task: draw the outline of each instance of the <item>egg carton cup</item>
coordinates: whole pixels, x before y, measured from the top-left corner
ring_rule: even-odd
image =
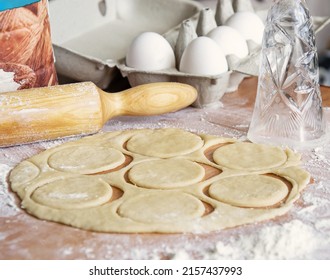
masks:
[[[198,96],[196,100],[191,106],[198,108],[211,107],[222,107],[221,99],[225,93],[233,92],[237,90],[239,85],[245,78],[251,76],[244,73],[231,70],[218,75],[199,75],[181,72],[175,68],[173,68],[155,71],[144,71],[129,67],[123,62],[117,66],[123,77],[127,77],[129,83],[132,87],[147,83],[162,82],[179,82],[188,84],[196,88],[198,92]],[[229,55],[227,58],[229,69],[238,67],[239,59],[233,55]]]

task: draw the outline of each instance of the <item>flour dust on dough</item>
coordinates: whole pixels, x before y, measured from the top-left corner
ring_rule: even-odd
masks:
[[[87,145],[82,145],[80,146],[73,146],[65,148],[56,152],[49,157],[48,164],[53,168],[62,171],[84,174],[89,173],[95,173],[100,172],[106,170],[115,168],[125,162],[125,157],[122,153],[117,150],[112,148],[102,147]]]
[[[192,152],[197,150],[203,146],[203,140],[198,136],[188,132],[180,130],[174,129],[167,129],[163,130],[150,130],[144,134],[137,134],[132,137],[127,143],[127,150],[140,154],[153,157],[168,158],[188,154]]]
[[[141,187],[152,188],[171,188],[182,187],[196,183],[200,182],[205,175],[205,171],[202,166],[194,162],[184,159],[159,159],[159,160],[143,162],[133,166],[129,173],[129,179],[135,184]]]
[[[63,144],[44,151],[18,164],[12,171],[10,177],[11,187],[22,200],[22,207],[31,214],[41,219],[57,222],[79,228],[101,232],[134,233],[168,233],[191,232],[197,233],[208,232],[273,218],[288,212],[310,180],[310,175],[300,167],[300,156],[289,149],[282,149],[278,147],[241,142],[236,140],[209,135],[199,135],[179,129],[170,128],[166,129],[148,129],[119,131],[99,134]]]
[[[43,205],[55,208],[64,209],[76,209],[99,206],[110,200],[112,195],[112,188],[105,182],[101,179],[88,177],[71,177],[50,182],[36,189],[32,195],[32,199],[36,202]]]
[[[243,142],[240,142],[228,145],[227,145],[216,150],[213,156],[215,162],[222,166],[234,169],[249,170],[251,171],[256,170],[263,170],[267,168],[275,168],[280,166],[287,161],[287,156],[286,152],[279,147],[274,146],[272,147],[266,145],[260,144],[251,143]]]
[[[122,217],[126,217],[138,222],[149,223],[156,223],[160,221],[164,223],[175,223],[178,218],[182,221],[189,221],[201,217],[205,211],[203,204],[199,199],[189,194],[181,192],[173,192],[168,192],[143,194],[132,198],[124,202],[119,208],[119,212]]]
[[[269,176],[261,175],[245,175],[241,176],[228,177],[217,181],[210,186],[209,192],[211,197],[234,206],[249,207],[268,207],[276,204],[282,201],[289,193],[288,186],[283,181]]]

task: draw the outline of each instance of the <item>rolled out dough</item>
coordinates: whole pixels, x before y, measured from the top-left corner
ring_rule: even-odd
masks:
[[[132,182],[137,185],[141,187],[152,188],[169,188],[182,187],[196,183],[200,182],[205,175],[205,171],[202,166],[194,162],[184,159],[159,159],[161,160],[149,161],[140,163],[132,167],[132,168],[129,172],[129,177]]]
[[[58,222],[83,229],[104,232],[137,233],[154,232],[167,233],[190,232],[207,232],[272,218],[285,213],[290,209],[310,180],[310,175],[300,167],[300,156],[287,149],[283,150],[277,147],[240,142],[236,140],[208,135],[199,135],[178,129],[171,128],[157,130],[145,129],[99,134],[63,144],[34,156],[22,162],[13,169],[10,176],[11,187],[22,200],[22,207],[37,218]]]

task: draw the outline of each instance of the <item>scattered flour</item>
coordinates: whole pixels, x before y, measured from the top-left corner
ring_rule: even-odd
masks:
[[[71,247],[64,247],[66,248],[61,248],[61,249],[63,256],[68,256],[72,254],[73,252],[73,248]]]
[[[320,219],[321,220],[316,221],[315,226],[315,227],[317,230],[330,229],[330,215],[329,217]]]
[[[15,91],[20,87],[20,84],[15,82],[14,79],[14,72],[6,72],[2,69],[0,69],[0,92],[4,92]]]
[[[50,198],[59,199],[66,199],[70,200],[77,199],[86,199],[90,196],[89,195],[88,193],[68,193],[66,194],[53,192],[53,193],[48,194],[49,199]]]
[[[225,257],[232,259],[305,259],[310,257],[310,253],[319,245],[319,241],[316,237],[316,232],[309,226],[298,220],[293,220],[293,221],[280,225],[276,225],[263,228],[261,231],[253,234],[244,236],[234,240],[230,240],[232,248],[224,246]],[[216,246],[219,257],[223,254],[223,245],[220,241]]]
[[[329,246],[330,234],[328,238],[322,239],[317,231],[313,227],[306,224],[299,220],[293,220],[278,226],[278,224],[264,227],[259,231],[236,237],[232,237],[225,241],[219,241],[214,244],[214,248],[208,251],[206,249],[202,254],[202,259],[208,259],[213,260],[217,259],[244,260],[268,260],[309,259],[313,259],[313,254],[316,249],[321,248],[325,246]],[[192,257],[187,251],[180,249],[173,255],[172,259],[188,259]],[[325,222],[328,226],[329,220]]]
[[[182,249],[178,251],[173,255],[172,260],[188,260],[190,259],[190,255],[184,250],[182,250]]]
[[[14,200],[13,196],[11,196],[8,192],[7,186],[8,186],[7,182],[6,182],[8,174],[11,169],[12,168],[7,165],[3,164],[0,164],[0,217],[7,217],[15,215],[19,210]]]

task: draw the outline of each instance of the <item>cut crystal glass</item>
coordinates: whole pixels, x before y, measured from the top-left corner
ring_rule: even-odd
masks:
[[[323,115],[322,102],[319,84],[318,61],[315,39],[311,17],[304,0],[274,0],[267,17],[262,46],[258,87],[254,111],[248,133],[248,138],[254,142],[271,143],[295,147],[310,147],[323,144],[327,140],[326,123]]]

